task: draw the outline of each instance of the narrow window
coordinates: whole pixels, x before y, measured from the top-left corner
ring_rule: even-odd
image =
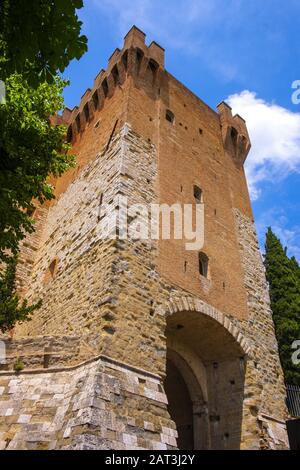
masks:
[[[95,110],[97,109],[99,104],[98,91],[96,90],[93,95],[92,97]]]
[[[137,48],[136,51],[137,70],[137,73],[139,73],[142,62],[143,57],[144,55],[143,51]]]
[[[80,118],[80,114],[78,113],[75,120],[76,124],[77,131],[80,132],[81,126]]]
[[[234,146],[235,148],[237,144],[238,133],[237,130],[233,127],[231,129],[231,136],[232,142]]]
[[[105,97],[107,97],[108,93],[108,86],[107,79],[105,78],[102,83],[102,87]]]
[[[196,203],[202,203],[203,201],[203,196],[201,188],[195,185],[194,186],[194,197],[196,201]]]
[[[157,76],[157,72],[159,67],[158,63],[152,59],[150,59],[148,64],[148,68],[151,70],[153,78],[153,84],[155,81]]]
[[[116,65],[115,65],[112,70],[112,73],[115,85],[117,85],[119,82],[120,81],[118,69]]]
[[[125,69],[127,72],[128,62],[128,51],[126,50],[123,55],[122,57],[122,61]]]
[[[56,257],[50,264],[45,274],[44,281],[46,284],[52,280],[55,276],[57,271],[58,260]]]
[[[72,124],[68,127],[67,134],[67,142],[70,143],[72,142],[73,136]]]
[[[90,115],[89,112],[89,107],[87,102],[84,107],[84,113],[86,122],[89,122]]]
[[[208,277],[208,258],[206,254],[201,252],[198,254],[199,266],[199,272],[201,276]]]
[[[57,266],[57,259],[54,259],[49,266],[49,272],[52,278],[54,278],[56,272]]]
[[[155,73],[159,67],[158,63],[152,59],[150,59],[149,62],[149,67],[153,73]]]
[[[174,113],[173,115],[172,111],[168,110],[166,110],[166,120],[171,123],[173,124],[174,120]]]

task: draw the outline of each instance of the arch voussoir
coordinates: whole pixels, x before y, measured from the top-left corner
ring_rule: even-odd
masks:
[[[248,340],[237,325],[233,323],[227,315],[216,309],[202,300],[192,297],[184,296],[179,297],[170,299],[164,307],[163,305],[163,310],[166,316],[170,316],[177,312],[184,311],[192,311],[199,312],[199,314],[205,315],[215,320],[227,330],[239,345],[243,352],[247,356],[251,355],[251,347]]]

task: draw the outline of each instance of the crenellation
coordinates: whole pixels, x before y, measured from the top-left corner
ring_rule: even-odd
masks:
[[[70,119],[71,119],[72,111],[71,109],[66,107],[67,108],[64,108],[62,116],[64,121],[67,123],[69,123]]]
[[[116,48],[114,52],[112,54],[108,60],[108,65],[107,70],[108,74],[119,61],[121,53],[121,50],[118,48]]]
[[[118,47],[109,59],[107,70],[102,69],[96,77],[94,81],[94,85],[92,89],[88,88],[82,97],[79,107],[75,107],[70,115],[67,111],[64,116],[68,116],[67,122],[70,123],[76,116],[80,116],[80,130],[77,125],[72,125],[72,135],[74,136],[83,131],[86,124],[86,119],[83,112],[83,108],[88,103],[88,107],[92,112],[95,108],[95,100],[93,100],[94,93],[98,95],[98,106],[101,108],[105,99],[111,98],[114,93],[115,87],[123,84],[126,79],[127,73],[133,76],[139,75],[142,80],[145,76],[150,69],[153,75],[152,84],[156,84],[157,79],[161,74],[157,72],[164,69],[164,49],[153,41],[148,48],[145,44],[145,35],[138,28],[133,27],[124,40],[124,46],[121,51]],[[115,75],[117,69],[118,77],[117,82]]]
[[[143,49],[145,46],[145,42],[146,34],[134,25],[125,36],[124,39],[124,47],[128,49],[128,48],[133,47],[139,47]]]
[[[148,48],[150,56],[163,68],[164,68],[164,57],[165,49],[156,42],[154,41],[152,41]]]

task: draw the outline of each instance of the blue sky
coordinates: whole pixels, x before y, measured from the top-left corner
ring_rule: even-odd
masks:
[[[246,168],[257,228],[262,247],[266,228],[270,225],[288,248],[289,255],[295,255],[300,261],[300,203],[299,198],[300,176],[300,104],[292,104],[292,83],[300,78],[300,0],[85,0],[85,6],[79,13],[83,26],[83,31],[89,38],[89,51],[79,62],[73,61],[63,75],[71,80],[71,85],[65,90],[65,103],[71,108],[78,103],[86,88],[92,86],[94,78],[101,68],[106,68],[108,58],[116,47],[122,46],[124,36],[134,23],[147,34],[147,41],[157,40],[166,50],[166,68],[214,109],[223,98],[240,114],[246,119],[252,142],[252,148],[247,160]]]

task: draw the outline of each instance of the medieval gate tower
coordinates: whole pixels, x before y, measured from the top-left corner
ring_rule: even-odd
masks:
[[[16,327],[12,338],[6,338],[7,360],[0,370],[0,449],[233,449],[286,448],[285,391],[270,307],[264,269],[258,245],[243,166],[251,146],[244,120],[222,101],[216,113],[164,69],[164,49],[154,42],[145,46],[145,34],[134,26],[126,36],[122,50],[116,49],[109,60],[107,69],[99,73],[92,88],[85,92],[78,107],[64,112],[60,119],[68,126],[68,138],[77,157],[77,166],[55,182],[56,200],[35,209],[36,232],[24,241],[19,268],[19,288],[31,302],[42,297],[43,305],[30,321]],[[98,228],[103,221],[109,227],[121,196],[127,198],[129,204],[203,204],[205,217],[205,241],[201,251],[186,250],[185,239],[127,239],[121,236],[101,238]],[[25,368],[17,374],[12,369],[17,360]],[[101,211],[105,204],[111,211]]]

